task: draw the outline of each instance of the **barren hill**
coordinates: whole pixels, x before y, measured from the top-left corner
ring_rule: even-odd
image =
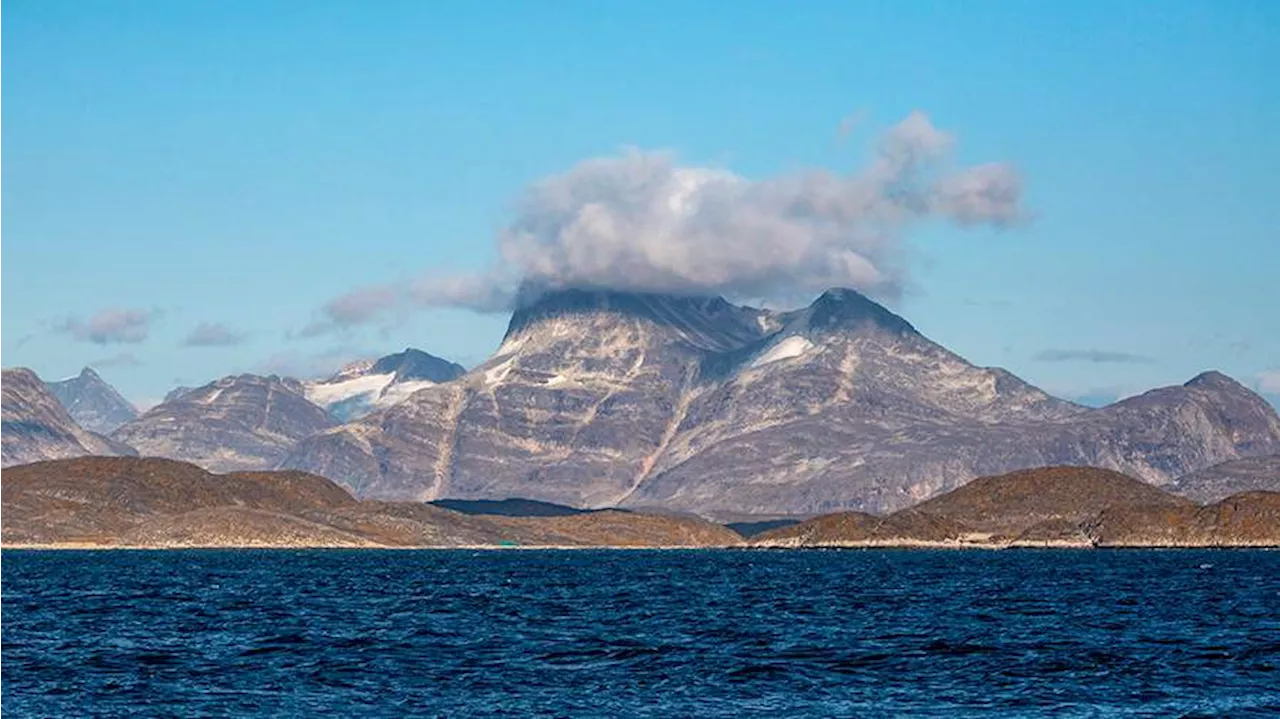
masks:
[[[1280,494],[1268,492],[1246,493],[1203,507],[1119,473],[1092,468],[1053,467],[982,478],[919,505],[882,518],[860,513],[835,513],[755,536],[753,543],[766,546],[905,546],[928,545],[951,546],[1065,545],[1088,546],[1280,546]]]
[[[88,457],[35,463],[6,469],[0,482],[3,507],[3,542],[7,545],[68,546],[446,546],[510,544],[529,546],[721,546],[741,544],[740,537],[726,528],[697,519],[647,515],[628,512],[606,512],[564,517],[517,518],[472,516],[421,503],[359,501],[329,479],[297,471],[213,474],[188,463],[156,458]]]

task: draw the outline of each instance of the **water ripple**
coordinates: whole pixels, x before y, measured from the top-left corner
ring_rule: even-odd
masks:
[[[1256,551],[753,552],[743,551],[567,552],[343,551],[4,552],[1,710],[10,716],[372,716],[727,716],[994,716],[1023,717],[1268,716],[1280,713],[1280,553]]]

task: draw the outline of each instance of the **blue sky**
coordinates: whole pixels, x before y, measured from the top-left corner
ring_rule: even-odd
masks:
[[[1280,394],[1280,55],[1280,6],[1270,2],[1028,2],[742,3],[53,2],[12,1],[4,18],[3,364],[30,366],[46,378],[66,377],[90,362],[134,401],[153,402],[175,383],[196,384],[233,371],[321,372],[348,358],[415,346],[471,365],[495,348],[507,319],[463,309],[399,309],[372,322],[322,330],[325,305],[351,291],[485,269],[496,260],[495,237],[512,222],[525,187],[591,158],[616,156],[626,147],[672,151],[684,165],[721,168],[755,181],[819,167],[842,173],[866,164],[872,139],[917,109],[956,138],[954,163],[1006,162],[1022,176],[1028,220],[1000,230],[925,221],[902,234],[905,292],[891,305],[928,335],[978,364],[1003,366],[1054,393],[1101,402],[1219,368],[1251,386]],[[844,138],[838,128],[850,117],[861,118]]]

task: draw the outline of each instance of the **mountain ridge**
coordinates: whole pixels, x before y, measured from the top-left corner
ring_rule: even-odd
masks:
[[[333,424],[325,411],[306,399],[303,385],[298,379],[241,374],[224,377],[199,387],[187,390],[154,407],[115,431],[112,437],[133,447],[144,455],[192,461],[212,471],[262,470],[276,464],[298,440]]]
[[[1097,411],[1053,397],[1003,369],[977,367],[925,337],[904,319],[855,291],[832,289],[804,308],[785,312],[735,307],[722,299],[580,290],[546,293],[518,308],[495,355],[456,381],[418,393],[410,400],[303,440],[281,465],[329,474],[366,496],[481,499],[515,496],[576,506],[658,506],[710,515],[814,513],[840,508],[886,511],[908,505],[977,476],[1054,463],[1091,464],[1134,473],[1157,485],[1216,461],[1280,449],[1280,422],[1272,409],[1238,383],[1211,373]]]

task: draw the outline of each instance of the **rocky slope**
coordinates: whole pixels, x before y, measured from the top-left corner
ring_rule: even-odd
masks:
[[[81,428],[35,373],[25,368],[5,369],[0,384],[3,396],[2,414],[4,427],[0,433],[2,449],[2,465],[6,467],[49,459],[73,457],[91,454],[102,455],[132,454],[133,450],[127,446]]]
[[[47,387],[67,410],[73,420],[83,428],[101,434],[108,434],[120,426],[136,418],[139,412],[132,405],[92,369],[86,366],[76,377],[58,381],[46,382]]]
[[[508,545],[527,546],[731,546],[741,543],[737,535],[723,527],[695,519],[643,515],[624,512],[604,512],[569,516],[520,518],[467,515],[424,504],[359,501],[327,479],[299,472],[249,472],[215,475],[190,464],[163,459],[90,457],[31,464],[5,471],[0,485],[3,544],[34,546],[134,546],[157,547],[212,546],[348,546],[383,547]]]
[[[842,509],[884,513],[916,503],[977,477],[1029,467],[1061,464],[1109,467],[1161,486],[1195,470],[1236,458],[1280,452],[1280,419],[1265,400],[1216,372],[1095,410],[1052,398],[1002,369],[976,367],[923,336],[905,320],[852,290],[830,290],[801,311],[777,312],[740,307],[715,299],[574,290],[547,293],[516,312],[499,349],[490,360],[453,382],[426,388],[401,403],[303,440],[281,465],[329,475],[361,496],[397,499],[525,497],[582,507],[660,507],[722,518],[759,514],[813,514]]]
[[[1089,468],[1055,467],[982,478],[919,505],[882,518],[852,511],[827,515],[752,537],[753,545],[771,547],[878,546],[1280,546],[1280,494],[1264,492],[1239,494],[1209,506],[1201,506],[1122,474]]]
[[[332,423],[325,411],[306,399],[304,385],[293,379],[245,374],[225,378],[175,395],[114,431],[113,438],[134,447],[143,455],[165,457],[192,462],[212,471],[227,471],[270,468],[279,462],[300,439],[329,427]]]
[[[1200,503],[1216,501],[1237,494],[1254,491],[1280,492],[1280,454],[1227,461],[1180,477],[1169,487],[1170,491],[1186,496]]]
[[[305,393],[310,401],[326,409],[333,419],[343,421],[359,418],[374,410],[394,405],[421,389],[453,380],[466,372],[462,366],[410,347],[402,352],[376,359],[352,363],[328,379],[304,383]]]
[[[1084,528],[1096,546],[1154,546],[1158,547],[1245,546],[1280,547],[1280,492],[1255,491],[1233,495],[1207,506],[1197,507],[1118,507],[1105,511]]]

